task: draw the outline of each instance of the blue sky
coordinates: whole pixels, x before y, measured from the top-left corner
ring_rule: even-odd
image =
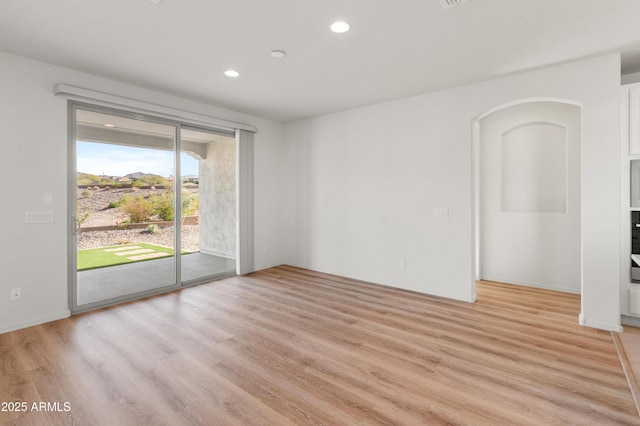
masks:
[[[104,144],[78,141],[76,146],[77,170],[79,172],[97,175],[122,176],[132,173],[140,172],[168,177],[174,174],[173,153],[169,151],[108,144]],[[198,175],[198,161],[189,155],[182,153],[181,158],[182,176]]]

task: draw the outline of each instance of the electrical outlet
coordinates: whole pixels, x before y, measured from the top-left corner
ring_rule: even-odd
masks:
[[[30,224],[36,224],[53,223],[54,219],[53,218],[53,211],[30,211],[25,213],[25,223]]]
[[[434,211],[434,217],[447,218],[449,217],[449,209],[447,208],[435,208]]]
[[[402,258],[404,259],[400,259],[400,266],[402,269],[406,269],[406,259]]]
[[[11,288],[10,301],[16,301],[21,300],[22,296],[22,289],[20,288],[13,288],[12,290]]]

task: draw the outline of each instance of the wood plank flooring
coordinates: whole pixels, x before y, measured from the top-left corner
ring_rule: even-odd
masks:
[[[612,333],[621,362],[627,378],[628,383],[638,411],[640,414],[640,328],[625,325],[623,333]]]
[[[477,283],[478,301],[472,304],[432,297],[296,268],[284,266],[97,311],[0,336],[0,401],[28,402],[28,412],[0,412],[0,424],[166,425],[333,425],[390,424],[421,425],[456,424],[465,425],[640,424],[610,333],[578,326],[579,296],[488,282]],[[31,411],[32,403],[59,402],[60,411]]]

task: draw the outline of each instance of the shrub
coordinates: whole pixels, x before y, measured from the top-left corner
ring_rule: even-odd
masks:
[[[162,176],[156,175],[144,175],[146,176],[141,176],[137,181],[141,182],[142,184],[151,186],[156,185],[160,185],[164,184],[165,180]]]
[[[93,196],[93,192],[90,190],[86,189],[82,191],[81,196],[84,197],[89,197]]]
[[[98,176],[89,174],[82,174],[78,173],[76,183],[79,185],[95,185],[99,183],[100,179]]]
[[[128,203],[128,202],[132,202],[135,198],[134,196],[130,194],[126,194],[117,201],[114,203],[118,203],[118,207],[122,206]]]
[[[173,221],[175,216],[174,205],[174,195],[170,192],[166,192],[161,194],[153,194],[147,199],[141,195],[135,196],[128,194],[124,196],[118,201],[109,203],[108,208],[113,208],[120,207],[129,218],[129,223],[143,223],[148,221],[153,215],[164,221]],[[182,195],[182,207],[181,205],[182,216],[194,215],[199,210],[199,197],[197,193],[184,192]]]
[[[172,193],[165,193],[161,194],[155,194],[151,196],[153,207],[154,214],[155,214],[162,220],[166,221],[170,221],[174,220],[174,197]]]
[[[150,197],[153,207],[153,214],[157,215],[161,220],[168,221],[173,221],[175,216],[174,205],[174,196],[172,192],[167,192],[162,194],[155,194]],[[182,192],[181,211],[183,217],[186,216],[195,214],[199,208],[199,197],[197,193]]]
[[[105,177],[103,177],[99,179],[98,185],[105,186],[110,186],[114,184],[115,182],[113,179]]]
[[[127,220],[126,220],[122,222],[118,222],[115,224],[115,228],[118,230],[125,230],[129,229],[129,225],[130,223],[128,218]]]
[[[120,207],[129,218],[132,223],[143,223],[148,221],[153,214],[153,205],[151,201],[140,195],[136,197],[128,196],[122,197]]]
[[[158,232],[160,229],[160,227],[156,224],[151,224],[146,228],[145,232],[150,234],[154,234]]]
[[[199,209],[199,193],[182,192],[182,202],[181,211],[183,216],[194,215]]]
[[[90,215],[91,211],[90,207],[87,207],[85,211],[83,212],[80,211],[80,204],[78,201],[76,204],[76,219],[79,225],[83,224],[88,218]]]

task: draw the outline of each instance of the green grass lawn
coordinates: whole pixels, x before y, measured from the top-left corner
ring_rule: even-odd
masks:
[[[77,254],[77,270],[80,271],[110,266],[156,259],[164,257],[173,256],[174,250],[170,248],[144,243],[129,244],[90,249],[79,250]]]

